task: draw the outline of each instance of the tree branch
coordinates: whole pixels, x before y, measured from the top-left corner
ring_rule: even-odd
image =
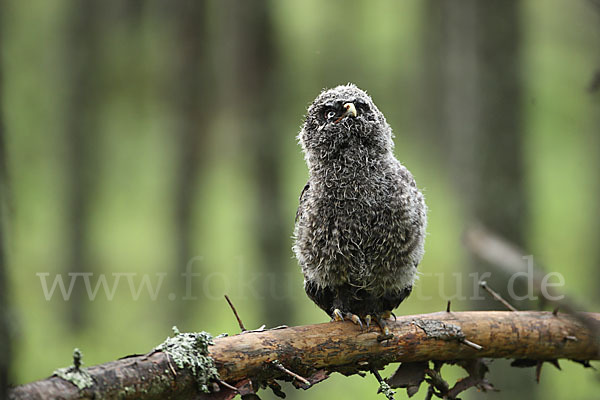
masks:
[[[500,268],[509,274],[529,273],[526,258],[526,253],[511,243],[480,225],[476,225],[466,230],[464,240],[466,247],[475,255]],[[571,314],[579,319],[593,332],[600,346],[600,323],[592,318],[587,318],[585,313],[577,312],[586,308],[569,297],[561,293],[552,286],[543,285],[545,273],[543,268],[532,260],[528,261],[533,263],[533,286],[535,293],[541,297],[543,301]],[[544,291],[542,286],[546,286]]]
[[[580,361],[600,359],[600,350],[592,334],[578,318],[565,314],[554,314],[550,312],[491,312],[446,312],[398,317],[396,321],[388,321],[395,338],[382,342],[378,342],[379,330],[373,327],[366,332],[349,322],[327,323],[239,334],[234,336],[215,339],[209,350],[222,380],[237,387],[240,392],[252,393],[262,386],[279,387],[275,380],[294,380],[298,387],[309,388],[306,384],[272,365],[275,360],[289,370],[313,383],[326,379],[330,372],[339,372],[348,375],[380,368],[391,362],[412,362],[432,360],[455,361],[484,357],[547,360],[566,358]],[[38,399],[59,396],[64,399],[86,398],[159,399],[173,399],[188,394],[191,398],[230,399],[237,393],[221,385],[218,393],[197,394],[195,377],[189,370],[178,368],[164,352],[155,351],[145,355],[136,355],[86,369],[95,381],[93,386],[80,390],[72,383],[56,376],[14,388],[10,393],[10,399]],[[482,347],[480,351],[464,344],[465,339]],[[600,313],[588,313],[587,317],[600,322]],[[215,381],[213,391],[219,385]]]

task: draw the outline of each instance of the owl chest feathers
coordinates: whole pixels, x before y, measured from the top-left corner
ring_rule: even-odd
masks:
[[[299,242],[307,245],[304,249],[306,265],[303,269],[307,278],[318,282],[336,283],[350,283],[357,286],[368,288],[376,281],[379,286],[404,287],[414,279],[415,267],[420,259],[419,246],[422,241],[422,228],[419,222],[419,216],[414,212],[417,207],[416,189],[411,186],[409,181],[404,182],[397,160],[373,160],[359,166],[329,163],[327,171],[312,171],[305,212],[300,223],[308,229],[300,229]]]

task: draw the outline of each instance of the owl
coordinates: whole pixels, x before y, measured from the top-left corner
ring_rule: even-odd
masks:
[[[392,311],[410,294],[417,275],[417,267],[423,257],[427,220],[427,207],[411,173],[395,157],[392,130],[368,94],[351,83],[321,92],[309,107],[304,124],[298,136],[309,171],[308,181],[301,193],[295,222],[293,250],[304,274],[304,287],[308,296],[334,320],[348,319],[363,327],[363,321],[369,326],[373,319],[380,327],[384,337],[391,337],[386,321],[392,315]]]

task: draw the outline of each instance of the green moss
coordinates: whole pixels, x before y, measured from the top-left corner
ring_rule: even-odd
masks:
[[[155,349],[166,353],[180,369],[188,368],[194,376],[202,392],[209,392],[208,386],[209,382],[219,379],[219,375],[212,358],[208,354],[208,346],[214,344],[212,336],[208,332],[188,333],[181,333],[176,326],[173,327],[174,337],[169,337]]]
[[[92,386],[94,383],[93,379],[89,373],[85,368],[81,368],[82,360],[82,355],[79,349],[75,348],[73,354],[73,365],[69,367],[58,369],[52,374],[59,377],[72,383],[76,386],[81,390]]]

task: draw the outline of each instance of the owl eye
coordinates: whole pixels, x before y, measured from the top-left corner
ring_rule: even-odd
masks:
[[[330,120],[331,119],[337,115],[336,111],[332,110],[333,109],[329,109],[324,112],[324,117],[326,120]]]
[[[369,105],[364,101],[359,99],[359,100],[356,101],[355,104],[357,108],[363,111],[368,111],[369,109]]]

